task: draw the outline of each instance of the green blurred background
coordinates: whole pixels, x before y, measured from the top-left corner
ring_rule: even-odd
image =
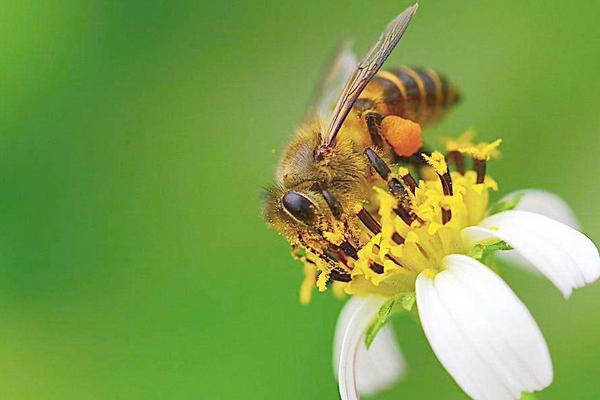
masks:
[[[275,2],[95,1],[64,0],[44,2],[1,2],[0,24],[0,399],[333,399],[338,396],[331,365],[331,338],[341,303],[328,293],[316,297],[310,306],[300,306],[297,293],[302,274],[300,266],[291,260],[284,240],[266,228],[260,216],[260,187],[270,183],[278,154],[299,120],[327,55],[339,40],[350,35],[361,53],[393,16],[410,4],[404,1],[347,2],[303,1]],[[417,16],[388,64],[428,65],[447,73],[462,89],[465,100],[443,123],[426,133],[429,139],[475,127],[483,139],[504,138],[503,159],[489,166],[504,192],[522,187],[545,187],[565,197],[573,206],[588,234],[600,242],[600,188],[597,155],[600,149],[600,24],[600,3],[553,1],[422,1]],[[555,361],[555,384],[538,396],[542,399],[595,399],[600,397],[600,284],[577,291],[567,303],[547,281],[510,269],[505,278],[529,306],[545,334]],[[394,321],[409,364],[408,378],[377,398],[465,398],[433,356],[418,325],[408,317]]]

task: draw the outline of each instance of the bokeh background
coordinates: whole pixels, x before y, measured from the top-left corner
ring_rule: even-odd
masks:
[[[0,399],[336,399],[337,391],[331,364],[332,333],[341,303],[328,293],[317,296],[308,307],[297,303],[302,267],[290,259],[286,242],[266,228],[260,216],[260,189],[271,181],[278,154],[299,121],[325,59],[340,38],[353,37],[360,53],[408,2],[276,1],[65,1],[1,1],[0,22]],[[600,243],[600,169],[597,158],[600,147],[600,4],[596,1],[422,1],[418,14],[387,65],[427,65],[443,71],[461,87],[465,100],[444,122],[427,132],[428,140],[476,127],[482,139],[504,138],[503,159],[489,166],[504,191],[527,187],[550,189],[569,200],[590,237]],[[556,383],[537,397],[541,399],[595,399],[600,397],[600,284],[577,291],[567,303],[547,281],[507,268],[504,276],[529,307],[544,331],[554,359]],[[394,321],[409,364],[408,378],[377,399],[421,398],[452,399],[465,398],[431,353],[419,326],[409,317]]]

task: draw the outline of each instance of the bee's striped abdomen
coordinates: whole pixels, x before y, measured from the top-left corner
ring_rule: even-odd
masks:
[[[399,67],[401,68],[380,71],[371,81],[360,96],[356,106],[360,108],[369,106],[375,109],[383,115],[397,115],[425,125],[432,123],[440,119],[452,105],[458,101],[459,97],[456,88],[443,76],[430,68],[419,68]]]

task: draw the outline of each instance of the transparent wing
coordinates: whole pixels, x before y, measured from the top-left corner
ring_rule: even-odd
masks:
[[[341,95],[345,85],[358,65],[358,61],[351,49],[351,43],[348,41],[344,41],[337,47],[329,64],[325,70],[313,96],[312,100],[305,116],[305,120],[317,116],[328,122],[337,100]]]
[[[341,126],[359,95],[374,75],[375,75],[403,35],[410,21],[416,12],[418,5],[416,4],[405,10],[394,19],[388,25],[377,41],[372,45],[350,77],[345,86],[337,102],[331,117],[327,133],[324,137],[323,147],[330,147],[333,143]]]

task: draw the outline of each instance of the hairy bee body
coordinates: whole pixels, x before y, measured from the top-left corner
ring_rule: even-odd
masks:
[[[323,233],[337,230],[332,225],[338,222],[348,226],[356,226],[356,206],[369,197],[375,174],[364,154],[365,149],[374,144],[365,124],[364,116],[372,111],[385,117],[395,115],[425,125],[438,121],[459,98],[456,88],[441,75],[430,69],[400,67],[402,68],[381,71],[370,81],[356,102],[344,125],[335,147],[324,160],[315,160],[314,152],[321,140],[320,136],[325,128],[326,121],[314,120],[301,125],[283,153],[276,172],[276,185],[267,192],[267,205],[281,203],[282,196],[291,191],[302,193],[318,211],[316,221],[308,225],[289,215],[284,206],[268,207],[264,210],[265,218],[293,244],[322,248],[327,245],[323,238]],[[379,149],[381,157],[391,164],[396,157],[390,146],[383,140]],[[337,201],[337,217],[321,193],[326,189]],[[348,237],[347,241],[359,247],[358,237]],[[349,236],[356,236],[349,231]]]
[[[349,279],[348,258],[358,259],[358,251],[368,238],[361,226],[366,226],[373,235],[381,228],[368,209],[374,186],[383,179],[389,190],[402,201],[404,188],[389,166],[399,160],[408,163],[419,157],[408,158],[422,151],[421,126],[430,124],[440,119],[458,99],[457,91],[443,76],[430,69],[401,67],[397,69],[379,70],[401,38],[416,10],[417,5],[408,8],[391,22],[359,62],[347,46],[342,46],[323,76],[306,118],[282,154],[275,176],[275,184],[267,188],[263,215],[268,224],[284,236],[294,248],[304,248],[313,261],[327,265],[318,267],[335,280]]]

